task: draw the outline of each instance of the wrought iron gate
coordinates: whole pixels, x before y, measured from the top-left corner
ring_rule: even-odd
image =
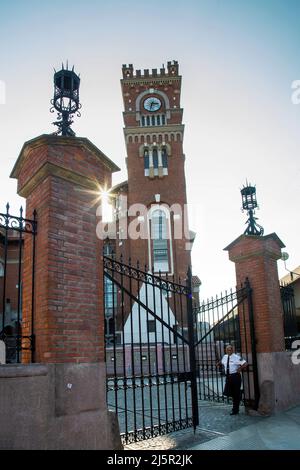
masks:
[[[0,340],[4,341],[6,353],[6,363],[17,363],[22,361],[22,354],[26,351],[27,358],[30,362],[34,362],[34,314],[35,260],[35,238],[37,229],[36,212],[32,221],[23,217],[23,209],[21,208],[18,216],[11,215],[9,204],[7,204],[5,213],[0,213],[0,296],[1,300],[0,311]],[[25,281],[30,290],[27,294],[31,299],[31,307],[30,318],[28,318],[28,325],[22,324],[22,296]],[[24,244],[26,243],[30,244],[31,263],[27,263],[27,272],[23,273]]]
[[[196,332],[196,356],[199,399],[221,402],[228,402],[228,398],[223,396],[226,377],[225,372],[219,363],[224,353],[226,345],[231,344],[234,348],[235,353],[239,354],[248,363],[248,367],[242,374],[242,396],[244,404],[257,410],[259,394],[254,323],[252,299],[252,292],[248,279],[239,290],[232,290],[202,303],[199,307],[194,309]]]
[[[166,276],[157,276],[130,264],[126,264],[109,256],[104,256],[104,291],[106,332],[107,396],[109,407],[117,413],[123,442],[128,443],[149,438],[198,425],[198,413],[194,349],[189,347],[191,339],[193,342],[193,324],[190,286],[175,282]]]
[[[259,391],[258,386],[251,289],[248,282],[240,289],[215,299],[196,307],[192,306],[192,274],[188,272],[185,285],[163,275],[158,276],[131,264],[125,264],[122,259],[117,260],[111,255],[104,255],[103,259],[106,355],[107,375],[107,397],[109,408],[116,412],[118,416],[122,441],[126,444],[154,437],[189,427],[196,427],[199,423],[199,400],[228,401],[223,395],[225,380],[223,372],[216,366],[224,352],[225,345],[231,343],[249,364],[247,371],[243,373],[243,402],[252,407],[257,407]]]

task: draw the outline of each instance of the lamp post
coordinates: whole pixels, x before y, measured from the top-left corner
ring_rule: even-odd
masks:
[[[241,189],[242,201],[242,211],[246,210],[248,214],[248,219],[246,223],[248,225],[244,233],[246,235],[252,235],[261,236],[265,233],[263,227],[259,225],[256,221],[259,220],[254,216],[255,212],[255,209],[259,208],[256,197],[256,188],[247,182],[245,186]]]
[[[58,111],[58,120],[53,123],[58,129],[55,135],[70,136],[75,136],[75,132],[70,127],[73,122],[72,118],[75,113],[80,117],[79,109],[81,108],[81,104],[79,102],[79,96],[80,78],[74,71],[74,65],[72,70],[68,70],[68,64],[65,70],[63,63],[62,65],[62,69],[54,74],[54,96],[51,101],[52,107],[50,110],[51,112]]]

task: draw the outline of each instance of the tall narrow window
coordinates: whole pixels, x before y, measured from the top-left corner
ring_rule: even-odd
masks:
[[[104,293],[105,313],[105,317],[109,318],[114,316],[114,314],[113,310],[116,309],[117,305],[117,290],[110,279],[105,276],[104,277]],[[107,256],[114,257],[112,245],[108,244],[104,244],[104,255]]]
[[[153,167],[156,169],[158,169],[158,153],[157,149],[153,149]]]
[[[167,219],[165,212],[161,210],[157,210],[153,212],[151,222],[151,235],[153,243],[153,259],[154,271],[169,272],[168,238]]]
[[[142,126],[145,126],[145,116],[142,116]]]
[[[148,149],[145,149],[144,152],[144,167],[145,169],[149,169],[149,153]]]
[[[150,150],[146,149],[144,151],[144,164],[145,176],[149,176],[149,151]]]
[[[150,116],[148,116],[146,117],[147,125],[148,126],[150,126]]]
[[[162,125],[165,125],[165,115],[162,115]]]
[[[159,126],[161,124],[160,115],[158,115],[157,118],[157,125]]]
[[[168,168],[168,159],[167,152],[166,148],[163,148],[162,151],[162,162],[163,168]]]
[[[155,116],[153,116],[151,117],[152,125],[153,126],[155,126]]]

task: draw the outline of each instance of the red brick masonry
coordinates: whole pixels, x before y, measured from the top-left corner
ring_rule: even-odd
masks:
[[[281,249],[284,245],[275,233],[265,236],[250,236],[242,235],[227,247],[225,249],[229,254],[229,259],[235,263],[237,284],[239,287],[245,280],[248,276],[253,293],[254,319],[258,353],[284,351],[283,314],[278,277],[277,261],[281,256]]]
[[[89,141],[83,138],[43,135],[29,142],[24,145],[11,176],[18,179],[18,194],[27,198],[26,205],[26,216],[31,219],[34,209],[37,209],[38,231],[36,241],[36,259],[35,312],[34,326],[36,337],[36,362],[60,363],[73,362],[98,362],[104,360],[104,350],[103,291],[101,267],[102,242],[96,237],[96,192],[99,185],[111,187],[111,173],[118,170],[117,166]],[[30,327],[31,309],[31,282],[24,282],[23,307],[24,332]],[[24,278],[29,281],[31,272],[32,244],[29,237],[25,239],[24,260]]]

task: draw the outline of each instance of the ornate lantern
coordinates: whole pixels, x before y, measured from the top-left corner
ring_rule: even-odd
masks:
[[[74,132],[70,127],[73,122],[72,118],[75,113],[80,117],[79,109],[81,108],[81,104],[79,102],[79,96],[80,78],[74,71],[74,65],[72,70],[68,70],[68,64],[65,70],[63,63],[62,65],[62,69],[54,74],[54,97],[51,101],[52,107],[49,111],[54,112],[54,109],[58,111],[58,120],[52,124],[58,127],[56,134],[64,136],[75,136]]]
[[[259,208],[256,197],[256,190],[255,186],[251,186],[247,181],[245,186],[241,189],[242,201],[242,211],[246,210],[249,217],[246,223],[249,224],[248,225],[244,233],[246,235],[251,235],[262,236],[265,230],[256,222],[258,219],[254,217],[256,207]]]

